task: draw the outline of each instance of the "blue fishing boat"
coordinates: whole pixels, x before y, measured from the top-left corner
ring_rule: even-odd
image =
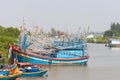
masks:
[[[18,50],[14,49],[15,53],[16,51],[15,55],[17,55],[17,58],[19,62],[27,62],[35,64],[49,65],[50,64],[54,65],[59,64],[86,64],[89,58],[89,56],[85,55],[84,54],[84,50],[77,50],[71,51],[73,50],[69,51],[65,50],[63,53],[63,50],[58,52],[57,54],[52,54],[49,56],[48,57],[45,53],[44,56],[39,55],[32,53],[22,52]]]
[[[43,76],[47,74],[47,70],[41,70],[35,67],[27,67],[29,68],[24,69],[26,68],[21,68],[21,70],[23,73],[22,72],[21,77],[39,77]]]
[[[28,62],[34,64],[50,65],[67,64],[79,64],[83,65],[86,64],[89,58],[88,52],[87,49],[87,45],[86,38],[82,36],[82,38],[79,38],[79,36],[74,39],[74,41],[72,40],[62,41],[62,43],[59,41],[53,41],[52,43],[52,41],[48,43],[49,42],[45,42],[45,40],[41,40],[41,39],[38,34],[33,34],[35,35],[31,36],[28,35],[26,30],[25,30],[21,31],[21,33],[20,38],[18,44],[20,46],[16,47],[13,47],[11,52],[12,52],[14,59],[15,57],[18,61],[19,62]],[[32,49],[31,47],[32,45]],[[18,48],[19,47],[21,48]]]
[[[7,75],[3,75],[1,76],[0,74],[0,80],[14,80],[19,77],[20,77],[21,73],[15,73],[17,74]]]
[[[6,70],[1,70],[0,73],[0,80],[14,80],[18,78],[19,76],[20,78],[21,72],[12,73],[11,75],[11,72]]]
[[[32,64],[28,63],[18,63],[18,65],[20,69],[21,73],[22,71],[21,77],[40,77],[48,74],[47,73],[48,70],[44,68],[44,69],[41,68],[37,66],[33,66]]]
[[[35,71],[26,71],[22,73],[21,77],[39,77],[43,76],[47,74],[47,70],[43,71],[44,70],[39,70]]]

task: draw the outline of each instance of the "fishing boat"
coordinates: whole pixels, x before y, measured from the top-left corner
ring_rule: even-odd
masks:
[[[7,75],[1,76],[0,74],[0,80],[15,80],[22,74],[20,73],[15,73],[17,74]]]
[[[69,64],[79,64],[83,65],[86,64],[89,58],[87,47],[87,44],[85,36],[82,36],[82,40],[81,38],[78,38],[73,41],[71,39],[71,43],[68,39],[67,42],[62,43],[62,46],[61,44],[58,40],[57,44],[56,41],[46,42],[46,41],[41,39],[38,34],[34,34],[31,36],[28,35],[27,32],[28,34],[27,30],[21,30],[20,39],[19,37],[18,46],[16,47],[12,47],[12,51],[11,51],[13,55],[13,57],[17,59],[19,63],[20,62],[28,62],[34,64],[51,65],[66,64],[64,65]],[[67,45],[67,46],[64,45],[68,44]]]
[[[35,67],[27,67],[29,68],[22,69],[20,70],[24,72],[22,74],[21,77],[39,77],[43,76],[47,74],[47,70],[41,70]]]
[[[7,69],[1,70],[0,71],[0,80],[17,80],[18,78],[19,76],[20,78],[21,72],[16,70],[19,68],[15,68],[11,70],[5,70]],[[17,72],[16,73],[16,71],[17,71]]]
[[[47,71],[44,67],[44,69],[40,68],[37,66],[33,66],[32,64],[26,63],[18,63],[20,70],[22,73],[20,77],[40,77],[48,74],[47,73],[48,69]]]

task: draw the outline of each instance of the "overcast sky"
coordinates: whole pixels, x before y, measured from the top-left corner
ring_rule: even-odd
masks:
[[[90,26],[90,31],[101,32],[109,29],[112,22],[119,22],[120,24],[120,0],[0,0],[0,25],[7,27],[12,26],[19,27],[22,23],[23,17],[27,25],[26,26],[30,29],[32,29],[32,26],[35,25],[39,26],[41,28],[46,31],[50,30],[52,27],[58,30],[62,30],[66,31],[73,32],[77,31],[79,27],[84,28],[88,28],[86,27]]]

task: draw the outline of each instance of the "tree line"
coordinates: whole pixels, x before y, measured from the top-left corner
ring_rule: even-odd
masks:
[[[114,23],[116,22],[112,23],[110,26],[110,29],[104,32],[104,37],[113,38],[120,38],[120,24],[118,23]]]
[[[19,28],[10,27],[6,27],[0,26],[0,51],[3,52],[2,56],[5,60],[5,61],[9,60],[7,59],[8,55],[8,52],[9,44],[12,44],[17,43],[20,32],[18,29]]]

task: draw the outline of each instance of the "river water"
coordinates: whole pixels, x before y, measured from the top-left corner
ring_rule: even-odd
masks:
[[[120,78],[120,48],[109,48],[104,46],[106,45],[102,44],[93,44],[89,43],[88,45],[88,49],[90,57],[90,58],[86,66],[75,65],[73,66],[50,66],[48,70],[48,76],[46,77],[36,77],[30,78],[32,77],[24,78],[20,78],[20,80],[119,80]]]

